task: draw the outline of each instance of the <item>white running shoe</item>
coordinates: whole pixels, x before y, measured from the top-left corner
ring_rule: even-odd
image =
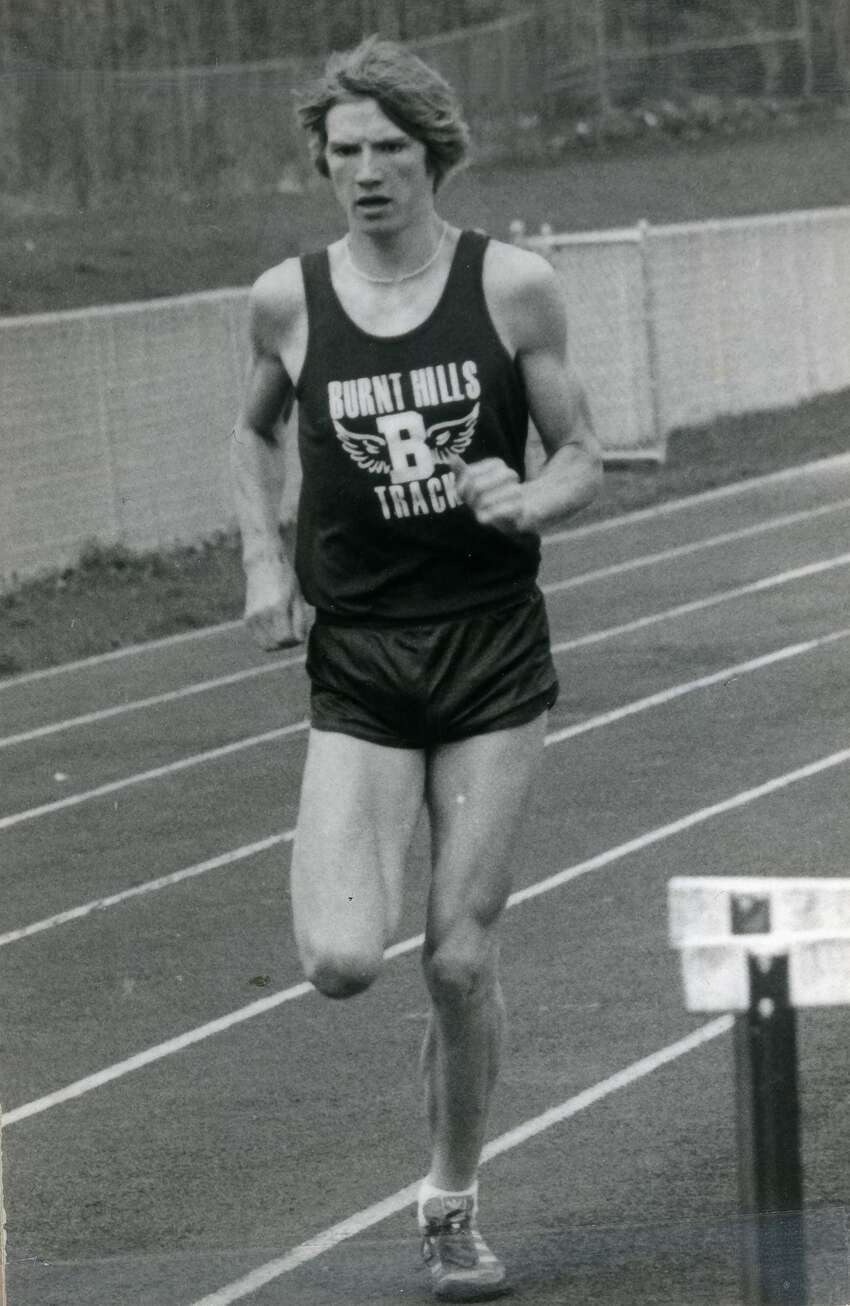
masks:
[[[460,1302],[483,1301],[500,1296],[508,1291],[505,1267],[488,1247],[477,1228],[474,1213],[474,1198],[470,1195],[432,1197],[423,1207],[422,1256],[431,1273],[434,1296],[439,1300]]]

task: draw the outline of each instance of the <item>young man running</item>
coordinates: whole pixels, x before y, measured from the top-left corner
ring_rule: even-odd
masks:
[[[305,602],[316,609],[306,660],[311,683],[311,728],[291,870],[295,937],[306,975],[327,997],[346,998],[370,986],[399,922],[405,861],[422,804],[430,820],[433,865],[422,962],[432,1007],[421,1060],[432,1145],[431,1168],[421,1187],[418,1216],[436,1297],[477,1301],[504,1291],[506,1274],[477,1228],[477,1174],[503,1025],[496,928],[509,893],[511,861],[557,691],[542,597],[536,585],[540,527],[586,505],[598,488],[599,461],[584,398],[566,365],[566,320],[554,273],[539,256],[448,225],[435,211],[435,193],[467,149],[467,131],[453,93],[435,72],[396,45],[372,39],[337,57],[298,109],[319,171],[329,179],[349,225],[347,235],[322,252],[287,261],[260,276],[251,295],[251,366],[231,449],[247,582],[246,621],[263,648],[280,648],[306,637]],[[297,400],[302,478],[294,570],[278,532],[278,423]],[[540,434],[548,459],[536,479],[525,481],[524,456],[529,413]]]

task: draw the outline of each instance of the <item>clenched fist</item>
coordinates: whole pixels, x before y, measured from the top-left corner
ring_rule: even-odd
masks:
[[[245,622],[251,634],[260,647],[269,651],[294,645],[305,640],[307,626],[307,608],[295,576],[279,563],[265,560],[252,565],[247,571]]]
[[[526,498],[526,487],[520,480],[518,473],[499,458],[487,458],[467,465],[457,454],[450,457],[450,466],[455,473],[457,492],[462,501],[469,507],[480,524],[492,526],[508,534],[531,529]]]

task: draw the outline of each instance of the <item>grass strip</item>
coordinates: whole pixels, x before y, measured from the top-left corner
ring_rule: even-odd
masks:
[[[122,546],[88,545],[77,566],[23,582],[0,596],[0,676],[7,677],[103,653],[126,646],[238,618],[242,609],[243,583],[238,535],[224,532],[211,541],[166,552],[135,553]],[[697,430],[675,432],[670,438],[665,465],[636,464],[607,468],[602,491],[595,502],[573,520],[577,524],[613,516],[816,459],[846,452],[849,447],[850,391],[819,398],[793,409],[717,420]]]

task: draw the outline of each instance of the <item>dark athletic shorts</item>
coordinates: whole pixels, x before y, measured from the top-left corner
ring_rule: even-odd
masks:
[[[311,680],[311,722],[314,729],[339,732],[386,746],[421,749],[527,723],[555,703],[559,686],[551,655],[547,618],[542,594],[538,590],[499,608],[438,622],[378,626],[336,624],[333,619],[319,613],[309,636],[307,670]]]

